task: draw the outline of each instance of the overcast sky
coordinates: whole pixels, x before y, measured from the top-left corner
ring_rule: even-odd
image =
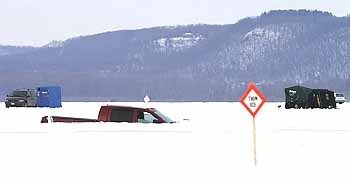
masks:
[[[210,24],[231,24],[236,22],[240,19],[249,16],[257,16],[266,11],[281,9],[302,9],[319,10],[331,12],[337,16],[345,16],[350,13],[350,0],[239,0],[135,0],[28,0],[0,0],[0,44],[5,45],[27,45],[40,46],[45,44],[52,40],[64,40],[72,37],[122,29],[134,29],[148,27],[168,25],[179,25],[203,23]]]

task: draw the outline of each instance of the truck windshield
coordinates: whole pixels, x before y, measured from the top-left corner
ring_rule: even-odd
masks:
[[[344,95],[342,94],[336,94],[336,97],[344,97]]]
[[[27,91],[13,91],[10,96],[13,97],[26,97],[27,95]]]
[[[159,116],[164,120],[165,120],[165,122],[169,123],[173,123],[175,122],[168,117],[159,111],[155,109],[154,110],[153,112],[157,114]]]

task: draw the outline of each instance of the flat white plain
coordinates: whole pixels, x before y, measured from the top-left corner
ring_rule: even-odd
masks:
[[[165,103],[149,102],[147,106],[156,108],[179,122],[175,124],[138,124],[116,123],[82,123],[66,124],[60,123],[40,124],[41,117],[47,115],[56,115],[76,117],[96,118],[101,105],[114,105],[145,106],[146,104],[139,102],[102,103],[64,102],[62,108],[53,109],[47,108],[5,108],[4,104],[0,102],[0,178],[61,178],[172,178],[177,179],[186,178],[349,178],[348,166],[350,159],[350,103],[338,105],[338,109],[293,109],[287,110],[283,108],[284,103],[266,103],[256,117],[257,139],[257,155],[258,165],[254,168],[253,151],[252,117],[240,103],[221,102]],[[184,122],[183,118],[190,119]],[[282,104],[282,108],[277,107]]]

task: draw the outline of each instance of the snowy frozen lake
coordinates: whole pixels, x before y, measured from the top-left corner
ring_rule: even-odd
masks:
[[[76,117],[97,118],[100,106],[107,104],[145,106],[145,103],[106,103],[64,102],[62,108],[55,109],[45,108],[5,108],[4,104],[0,102],[0,178],[142,178],[172,178],[176,179],[187,178],[350,178],[349,165],[350,158],[350,103],[338,105],[338,109],[284,109],[284,103],[266,103],[256,117],[257,141],[257,154],[258,166],[254,167],[253,152],[252,118],[240,103],[233,102],[183,103],[164,103],[150,102],[147,107],[155,107],[172,118],[181,122],[174,124],[137,124],[115,123],[88,123],[64,124],[60,123],[40,124],[41,117],[47,115],[56,115]],[[191,120],[183,122],[183,118]],[[282,108],[277,107],[282,104]]]

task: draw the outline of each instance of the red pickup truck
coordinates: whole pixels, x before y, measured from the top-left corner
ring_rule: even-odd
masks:
[[[117,122],[140,123],[175,123],[175,122],[154,108],[142,108],[138,107],[120,106],[110,106],[101,106],[98,117],[98,119],[77,118],[73,117],[51,116],[52,117],[46,116],[42,117],[41,123],[58,122],[72,123],[77,122]]]

